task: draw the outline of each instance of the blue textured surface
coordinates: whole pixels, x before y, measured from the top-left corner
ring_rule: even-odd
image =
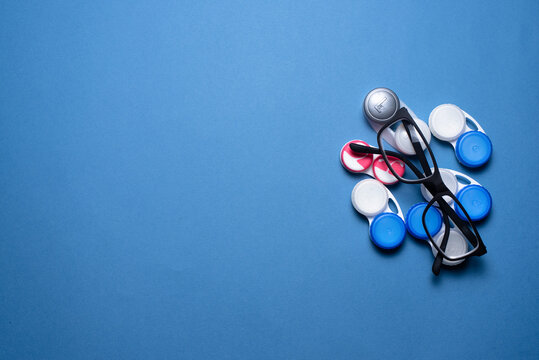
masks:
[[[484,187],[477,185],[470,185],[465,187],[455,195],[464,208],[472,221],[479,221],[485,218],[491,210],[492,206],[492,199],[490,193]],[[464,212],[460,206],[455,206],[456,212],[462,219],[467,220]]]
[[[465,166],[475,168],[484,166],[490,158],[492,151],[492,145],[488,136],[482,132],[476,131],[470,131],[460,136],[457,141],[456,146],[456,155],[459,162]]]
[[[0,209],[0,359],[348,359],[431,358],[450,359],[539,358],[538,204],[535,183],[539,169],[536,161],[539,103],[539,3],[535,1],[367,2],[232,2],[108,1],[3,1],[0,5]],[[451,145],[432,139],[438,165],[470,174],[492,192],[494,207],[489,217],[478,225],[489,252],[457,269],[444,269],[437,279],[431,274],[432,256],[429,246],[408,236],[396,253],[381,252],[368,240],[368,224],[350,205],[351,188],[363,176],[350,174],[339,163],[339,151],[345,142],[356,137],[375,144],[375,136],[360,113],[364,95],[375,86],[389,86],[424,120],[439,103],[454,103],[477,119],[492,139],[495,152],[486,167],[471,171],[458,164]],[[404,211],[421,200],[419,186],[400,184],[390,187]]]
[[[427,241],[428,237],[424,227],[422,219],[424,211],[428,204],[429,203],[423,202],[414,205],[407,211],[405,219],[406,221],[406,227],[410,234],[416,238]],[[442,217],[439,211],[433,206],[431,206],[428,211],[425,218],[425,222],[431,236],[435,239],[435,235],[440,231],[442,224]]]
[[[402,244],[406,234],[406,229],[403,221],[396,213],[383,213],[376,216],[373,220],[369,229],[370,237],[374,244],[383,249],[393,249]]]

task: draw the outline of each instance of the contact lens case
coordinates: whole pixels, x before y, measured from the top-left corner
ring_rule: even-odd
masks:
[[[485,164],[490,159],[492,152],[492,144],[485,132],[475,119],[457,106],[452,104],[443,104],[436,107],[431,113],[429,117],[429,127],[433,136],[442,141],[449,142],[454,147],[456,156],[459,162],[465,166],[473,168],[479,167]],[[471,128],[467,123],[467,119],[477,128],[475,129]]]
[[[369,235],[372,242],[377,246],[383,249],[394,249],[401,245],[405,237],[406,231],[403,215],[400,207],[392,193],[380,182],[374,179],[366,179],[357,183],[354,188],[351,195],[352,206],[361,214],[367,218],[369,222]],[[391,210],[390,201],[394,204],[397,211],[396,213]]]

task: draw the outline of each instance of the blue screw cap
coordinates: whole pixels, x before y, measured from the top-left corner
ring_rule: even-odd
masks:
[[[369,229],[371,240],[377,246],[384,249],[393,249],[401,245],[405,237],[406,231],[404,223],[400,217],[394,213],[381,213],[374,218]]]
[[[489,213],[492,207],[492,199],[490,194],[484,187],[477,185],[468,185],[458,192],[456,196],[457,198],[463,206],[472,221],[478,221],[484,219]],[[456,206],[456,211],[460,218],[467,221],[467,219],[462,210],[459,206]]]
[[[424,211],[428,204],[429,203],[423,202],[413,205],[408,211],[405,218],[406,220],[406,227],[408,231],[413,237],[424,240],[428,240],[428,237],[422,222],[422,218]],[[442,217],[438,209],[433,206],[431,206],[428,211],[425,220],[429,232],[432,237],[439,232],[442,226]]]
[[[473,168],[482,166],[488,161],[492,153],[492,143],[487,135],[479,131],[469,131],[459,137],[456,144],[456,155],[459,162],[465,166]]]

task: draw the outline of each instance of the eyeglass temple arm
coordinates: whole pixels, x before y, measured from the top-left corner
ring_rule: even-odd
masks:
[[[450,225],[449,222],[448,217],[444,212],[443,215],[443,219],[446,230],[445,232],[444,230],[444,236],[440,245],[440,248],[443,252],[446,249],[449,237],[450,231],[448,230]],[[437,276],[439,275],[443,261],[443,257],[442,252],[438,252],[433,263],[432,270],[433,273]]]
[[[411,161],[401,154],[393,151],[387,151],[386,149],[385,153],[390,156],[397,158],[405,163],[412,172],[419,178],[425,176],[418,169]],[[370,154],[381,154],[381,149],[374,147],[366,146],[354,143],[349,144],[349,146],[352,151],[359,154],[369,153]]]

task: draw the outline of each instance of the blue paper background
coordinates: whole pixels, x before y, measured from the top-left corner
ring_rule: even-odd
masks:
[[[539,92],[539,3],[535,1],[293,2],[119,1],[3,1],[0,5],[0,357],[6,359],[158,359],[288,359],[412,358],[416,359],[533,358],[539,357],[537,176]],[[340,147],[354,137],[374,142],[375,135],[361,116],[361,101],[370,88],[389,86],[423,119],[440,103],[456,103],[480,121],[494,142],[494,155],[487,167],[470,172],[459,165],[449,144],[432,142],[439,165],[465,171],[489,189],[494,199],[493,212],[479,228],[490,252],[459,270],[444,270],[438,279],[431,274],[431,249],[408,236],[398,253],[382,254],[368,241],[368,223],[354,212],[348,197],[358,178],[343,171],[338,158]],[[417,186],[402,184],[392,188],[405,211],[421,197]]]

